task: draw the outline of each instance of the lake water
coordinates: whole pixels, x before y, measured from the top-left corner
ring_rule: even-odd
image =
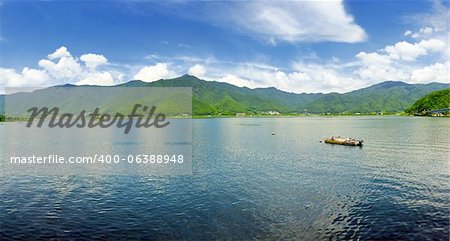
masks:
[[[84,176],[10,176],[0,172],[0,240],[15,238],[68,239],[96,238],[100,239],[207,240],[272,240],[354,239],[449,240],[450,207],[449,136],[450,119],[441,118],[380,117],[332,117],[328,118],[261,118],[199,119],[193,120],[192,175],[178,175],[161,177],[140,175]],[[329,145],[318,141],[332,135],[350,136],[365,140],[364,148]],[[0,126],[0,132],[4,131],[4,126]],[[91,148],[103,148],[95,145]]]

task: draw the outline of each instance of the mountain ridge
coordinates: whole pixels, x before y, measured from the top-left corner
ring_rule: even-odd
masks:
[[[139,80],[133,80],[110,87],[192,87],[192,106],[194,115],[235,115],[239,113],[250,113],[259,114],[271,111],[276,111],[283,114],[296,113],[311,113],[315,114],[330,113],[336,114],[388,112],[401,112],[410,107],[415,101],[432,92],[441,89],[450,88],[450,84],[433,82],[428,84],[410,84],[399,81],[387,81],[363,88],[344,93],[295,93],[283,91],[274,87],[256,88],[240,87],[224,82],[203,80],[191,75],[185,75],[170,79],[162,79],[152,82],[146,82]],[[53,88],[78,87],[74,85],[66,84],[47,88],[47,90]],[[0,102],[4,102],[4,96],[0,96]],[[82,85],[95,87],[97,85]]]

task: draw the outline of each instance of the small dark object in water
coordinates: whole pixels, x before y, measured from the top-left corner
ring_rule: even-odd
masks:
[[[273,132],[272,135],[275,135]]]

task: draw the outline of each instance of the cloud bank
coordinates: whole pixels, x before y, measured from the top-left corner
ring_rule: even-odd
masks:
[[[71,83],[72,84],[111,85],[123,81],[123,74],[112,69],[105,70],[100,67],[108,66],[108,60],[102,55],[89,53],[83,55],[79,58],[74,57],[64,45],[49,55],[45,58],[38,61],[39,68],[34,68],[26,67],[19,71],[9,68],[4,68],[0,67],[0,85],[6,87],[44,87],[52,85]]]
[[[232,23],[226,26],[243,30],[246,33],[255,35],[273,43],[277,41],[300,42],[307,41],[311,42],[326,41],[351,43],[360,42],[366,40],[367,36],[363,28],[356,23],[353,16],[345,11],[343,0],[335,1],[240,1],[231,6],[225,14]]]

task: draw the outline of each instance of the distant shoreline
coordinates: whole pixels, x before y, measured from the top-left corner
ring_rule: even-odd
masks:
[[[357,115],[345,115],[334,114],[330,115],[288,115],[266,116],[193,116],[192,119],[208,119],[229,118],[243,119],[248,118],[269,118],[267,119],[274,118],[297,118],[302,117],[300,118],[317,117],[420,117],[434,117],[432,118],[439,117],[450,117],[450,116],[423,116],[411,115],[407,114],[397,115],[394,114],[390,115],[369,115],[371,114],[363,115],[365,114]]]
[[[314,117],[372,117],[420,117],[441,117],[446,118],[450,117],[449,115],[445,116],[431,116],[425,115],[421,116],[404,113],[395,113],[391,114],[385,114],[381,115],[377,114],[311,114],[289,115],[282,115],[284,114],[276,115],[247,115],[243,116],[229,115],[216,115],[212,116],[204,115],[195,115],[190,118],[188,117],[175,116],[167,117],[169,119],[208,119],[231,118],[241,119],[250,118],[283,118]],[[4,116],[0,116],[0,123],[11,122],[26,122],[29,120],[26,118],[18,118],[14,120],[10,120],[6,121]]]

